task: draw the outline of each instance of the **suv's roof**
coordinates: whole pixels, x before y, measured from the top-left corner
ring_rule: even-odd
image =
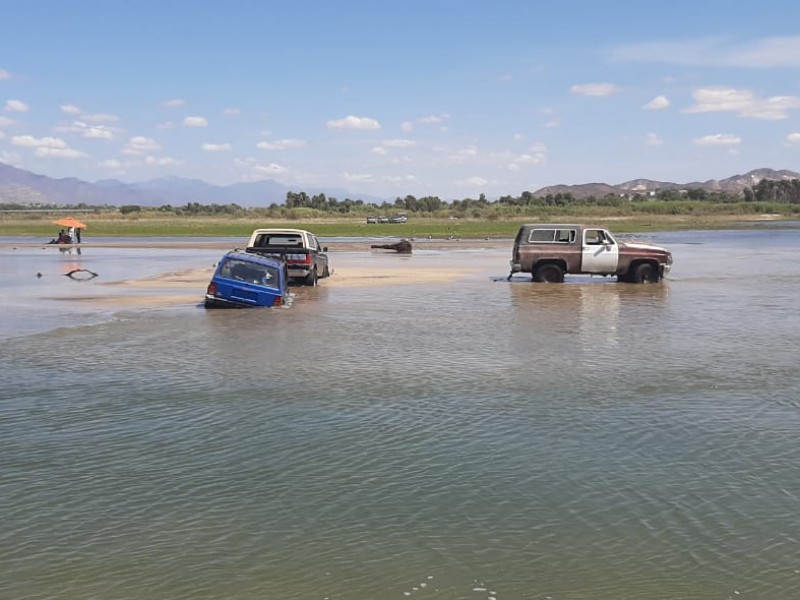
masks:
[[[228,259],[235,259],[262,264],[281,267],[285,261],[279,256],[258,254],[244,252],[238,249],[229,251],[223,256],[223,260]]]
[[[607,229],[604,227],[602,227],[591,224],[568,224],[558,223],[556,224],[545,223],[541,224],[523,224],[520,228],[529,228],[534,229],[538,228],[555,229],[575,229],[596,228]]]
[[[253,231],[253,234],[271,233],[280,234],[304,234],[313,235],[309,231],[300,229],[280,228],[264,228],[262,229],[257,229]]]

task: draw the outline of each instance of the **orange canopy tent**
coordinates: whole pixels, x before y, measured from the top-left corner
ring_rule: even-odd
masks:
[[[84,229],[86,228],[86,225],[73,217],[66,217],[55,221],[54,224],[64,227],[70,227]]]

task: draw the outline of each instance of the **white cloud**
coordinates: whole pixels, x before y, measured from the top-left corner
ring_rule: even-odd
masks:
[[[241,109],[234,107],[230,107],[225,109],[224,108],[223,112],[225,115],[232,116],[240,115],[242,113]]]
[[[214,144],[210,143],[206,143],[202,145],[202,151],[213,152],[231,152],[232,148],[230,143]]]
[[[256,172],[264,174],[273,175],[277,175],[282,174],[287,172],[287,168],[275,163],[271,163],[267,165],[256,164],[253,168]]]
[[[488,180],[482,177],[475,176],[462,180],[455,181],[454,184],[460,187],[481,187],[486,186],[489,182]]]
[[[787,141],[792,144],[800,144],[800,133],[796,132],[792,133],[791,133],[786,136]]]
[[[11,112],[26,112],[29,110],[29,106],[25,103],[21,101],[12,99],[7,101],[5,105],[5,110]]]
[[[4,139],[6,136],[6,134],[2,131],[0,131],[0,139]]]
[[[374,147],[372,150],[373,153],[377,155],[384,156],[387,154],[387,150],[383,147],[377,146],[379,147]]]
[[[375,181],[375,176],[368,174],[355,174],[347,172],[343,172],[343,176],[346,182],[371,182]]]
[[[108,159],[98,163],[98,167],[99,166],[107,169],[114,170],[122,168],[122,163],[115,159]]]
[[[136,136],[129,139],[122,151],[128,154],[145,154],[147,153],[161,150],[161,146],[154,139],[141,136]]]
[[[413,131],[414,127],[413,123],[409,121],[406,121],[401,124],[401,129],[406,132],[410,132]]]
[[[259,142],[256,147],[263,150],[282,150],[294,148],[306,147],[306,141],[299,139],[283,139],[285,140],[267,141]]]
[[[105,139],[109,140],[113,139],[114,135],[110,129],[100,126],[93,126],[87,128],[82,134],[83,137],[90,139]]]
[[[12,119],[2,116],[0,116],[0,127],[6,127],[11,126],[14,122]]]
[[[114,131],[102,125],[90,125],[81,121],[76,121],[68,125],[60,125],[55,130],[59,132],[75,134],[88,139],[107,139],[109,140],[114,138]]]
[[[382,146],[390,148],[406,148],[415,146],[416,142],[412,140],[402,139],[394,139],[381,142]]]
[[[82,113],[81,109],[74,105],[61,105],[60,108],[64,113],[72,115],[78,115]]]
[[[289,172],[287,168],[275,163],[271,163],[266,165],[260,164],[254,157],[247,157],[245,158],[234,158],[234,163],[236,167],[243,170],[242,179],[248,181],[253,181],[261,179],[265,176],[272,176],[285,174]]]
[[[541,165],[547,163],[547,146],[543,143],[537,143],[530,147],[527,153],[520,154],[513,157],[506,168],[512,171],[519,171],[526,167]]]
[[[435,124],[442,123],[449,119],[449,114],[442,114],[440,115],[430,115],[419,119],[419,123],[430,124]]]
[[[367,117],[358,117],[351,115],[344,118],[336,120],[331,120],[327,121],[327,126],[332,129],[347,129],[370,130],[376,130],[382,128],[377,120]]]
[[[4,69],[0,69],[0,80],[7,80],[11,78],[11,73]]]
[[[726,112],[736,112],[740,117],[767,120],[778,120],[788,118],[790,110],[800,108],[800,98],[793,96],[778,96],[764,99],[757,97],[751,90],[718,87],[701,88],[694,90],[692,95],[696,103],[682,111],[688,113]]]
[[[578,84],[571,86],[570,90],[573,94],[597,97],[609,96],[619,91],[618,87],[610,83],[590,83],[586,84]]]
[[[175,125],[171,122],[164,122],[156,125],[156,129],[163,130],[169,130],[174,129]]]
[[[659,63],[692,66],[713,66],[747,68],[791,68],[800,66],[800,36],[786,36],[758,39],[749,41],[720,37],[689,40],[660,41],[623,45],[612,51],[612,58],[622,62]]]
[[[417,177],[413,175],[404,175],[402,176],[396,176],[384,177],[383,180],[396,185],[414,183],[418,181]]]
[[[162,106],[166,108],[177,108],[182,107],[186,105],[186,101],[182,99],[172,99],[166,101],[162,103]]]
[[[12,144],[20,146],[38,148],[63,149],[67,148],[67,144],[59,138],[51,137],[36,138],[29,135],[25,135],[23,136],[14,136],[12,139]]]
[[[692,139],[695,145],[721,145],[725,146],[738,145],[742,141],[740,137],[732,134],[715,134],[711,135],[707,135],[699,138]]]
[[[159,157],[147,156],[144,161],[146,165],[151,166],[175,166],[179,165],[184,164],[184,161],[172,158],[173,157]]]
[[[82,119],[89,122],[98,123],[116,122],[120,120],[118,116],[102,113],[97,114],[85,114],[81,116]]]
[[[83,152],[70,148],[61,138],[50,137],[36,138],[32,136],[27,135],[23,136],[16,136],[11,139],[12,144],[25,147],[34,148],[36,157],[51,158],[79,158],[89,156]]]
[[[667,97],[663,95],[660,95],[655,97],[647,103],[642,106],[643,109],[650,110],[658,110],[665,109],[669,107],[671,103]]]
[[[646,135],[645,143],[649,146],[659,146],[663,144],[663,140],[656,134],[651,132]]]
[[[556,119],[552,119],[546,122],[545,121],[544,127],[549,128],[556,128],[560,126],[560,120]]]
[[[183,122],[184,125],[190,127],[205,127],[209,124],[206,118],[198,116],[189,116],[184,119]]]
[[[47,148],[43,147],[37,149],[35,153],[37,157],[52,158],[81,158],[89,156],[85,153],[71,148]]]
[[[800,98],[793,96],[776,96],[765,100],[761,100],[741,113],[742,117],[766,120],[781,120],[789,117],[788,111],[800,108]]]

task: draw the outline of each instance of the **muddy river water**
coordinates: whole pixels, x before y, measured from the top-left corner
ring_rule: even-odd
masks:
[[[800,229],[738,231],[662,233],[648,236],[674,252],[675,268],[663,284],[639,286],[578,277],[562,285],[533,284],[521,277],[507,282],[509,246],[421,249],[408,257],[369,251],[331,252],[334,275],[314,289],[296,288],[293,306],[277,310],[207,311],[200,307],[206,271],[221,254],[216,249],[84,248],[79,256],[41,248],[0,248],[2,343],[0,350],[0,599],[301,600],[454,599],[783,599],[800,597],[800,317]],[[80,283],[62,275],[75,265],[101,274]]]

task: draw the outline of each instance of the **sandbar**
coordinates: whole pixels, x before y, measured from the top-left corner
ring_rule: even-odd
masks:
[[[485,266],[471,257],[469,251],[508,249],[510,254],[511,240],[489,239],[414,240],[414,252],[410,255],[402,255],[390,250],[369,248],[372,243],[390,243],[394,240],[364,242],[360,241],[326,241],[332,269],[332,276],[320,280],[319,285],[329,288],[433,284],[441,284],[479,273]],[[92,288],[92,293],[63,299],[101,308],[140,309],[187,305],[195,305],[202,302],[206,288],[213,274],[214,266],[165,272],[148,277],[100,283]],[[234,249],[230,242],[183,240],[160,241],[125,239],[110,241],[94,241],[81,244],[81,248],[191,248],[226,251]],[[498,258],[498,269],[502,271],[507,263]],[[16,244],[15,247],[28,246],[39,247],[43,244]]]

